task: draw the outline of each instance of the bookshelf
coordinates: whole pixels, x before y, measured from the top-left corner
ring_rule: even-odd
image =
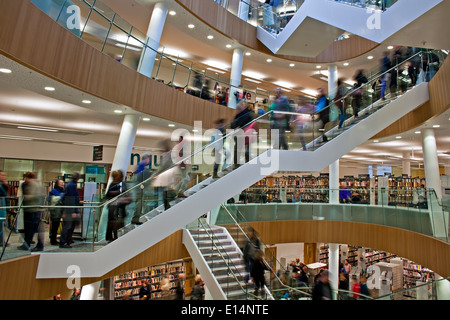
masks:
[[[130,291],[131,300],[139,300],[139,291],[144,282],[147,281],[150,291],[150,300],[157,300],[161,298],[160,282],[166,277],[169,279],[171,288],[170,293],[172,296],[174,293],[175,281],[180,273],[186,273],[186,269],[191,270],[191,268],[186,266],[190,260],[180,260],[168,262],[125,273],[114,277],[114,300],[121,300],[124,294],[128,291]]]

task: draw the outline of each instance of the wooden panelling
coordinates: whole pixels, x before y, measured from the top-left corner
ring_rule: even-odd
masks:
[[[450,246],[448,243],[417,233],[401,229],[371,224],[336,221],[274,221],[272,222],[254,222],[250,223],[258,232],[264,243],[294,243],[298,242],[311,243],[342,243],[356,246],[360,246],[390,252],[402,257],[407,258],[432,270],[444,277],[450,277]]]
[[[353,36],[348,39],[333,42],[321,53],[317,56],[312,58],[308,57],[281,55],[275,55],[264,45],[257,39],[257,28],[250,24],[242,20],[222,7],[211,1],[183,0],[175,0],[182,6],[191,13],[217,31],[245,46],[254,50],[283,59],[308,63],[326,63],[342,61],[357,57],[367,52],[376,48],[379,44],[369,40],[357,36]]]
[[[0,53],[38,72],[72,87],[119,105],[123,105],[150,115],[188,125],[193,125],[194,121],[202,121],[204,127],[210,128],[214,126],[214,121],[219,118],[233,119],[234,111],[230,109],[184,93],[146,77],[135,71],[117,62],[110,57],[100,52],[56,23],[30,2],[26,0],[14,1],[1,0],[2,9],[0,13]]]
[[[390,252],[402,257],[410,259],[434,271],[444,277],[450,276],[450,245],[446,243],[427,236],[401,229],[370,224],[336,221],[272,221],[268,222],[255,222],[251,223],[265,243],[294,243],[298,242],[311,243],[342,243]],[[25,257],[9,260],[0,263],[0,300],[9,299],[48,299],[58,293],[65,295],[70,295],[71,291],[67,289],[66,279],[35,279],[39,258],[38,254]],[[113,270],[98,278],[81,278],[81,285],[92,283],[116,275],[165,262],[190,257],[182,242],[182,231],[180,230]]]
[[[398,134],[415,128],[421,125],[426,121],[440,115],[450,108],[450,59],[447,58],[442,65],[437,73],[429,83],[429,92],[430,98],[428,102],[411,112],[377,134],[371,139],[376,139]]]
[[[72,290],[67,289],[67,279],[36,279],[35,277],[39,261],[39,255],[31,255],[23,257],[0,262],[0,300],[45,300],[50,299],[56,294],[60,293],[65,297],[70,297]],[[99,278],[80,278],[81,286],[112,277],[116,275],[169,261],[190,257],[182,242],[182,231],[180,230],[146,250],[137,256]]]

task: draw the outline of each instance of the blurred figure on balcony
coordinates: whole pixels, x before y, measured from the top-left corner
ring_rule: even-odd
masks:
[[[292,122],[295,126],[295,133],[298,139],[302,143],[302,148],[305,152],[307,150],[305,137],[305,133],[308,123],[312,122],[311,118],[315,111],[315,107],[313,104],[309,103],[308,99],[304,96],[298,96],[297,116],[293,116]]]
[[[44,251],[44,237],[41,229],[41,221],[42,211],[39,206],[43,205],[45,197],[43,193],[40,185],[37,181],[37,175],[33,172],[27,172],[24,178],[25,182],[21,184],[23,199],[22,205],[24,206],[23,212],[24,220],[25,241],[23,245],[18,248],[26,251],[30,249],[34,235],[38,232],[38,243],[31,251]]]
[[[356,83],[354,87],[355,90],[353,94],[354,102],[353,109],[354,113],[354,117],[357,118],[361,107],[362,107],[363,99],[364,88],[363,85],[368,82],[368,80],[363,69],[360,69],[355,75],[353,79],[357,82]]]
[[[319,119],[322,123],[318,128],[318,131],[323,130],[324,134],[323,132],[322,138],[323,142],[327,142],[329,140],[328,139],[324,132],[325,126],[329,121],[330,108],[328,108],[329,102],[329,100],[322,87],[317,89],[318,94],[318,98],[315,107],[315,112],[318,113]]]
[[[391,73],[387,72],[391,67],[391,62],[389,58],[389,52],[385,51],[383,55],[383,57],[380,61],[380,69],[381,77],[380,75],[381,87],[381,99],[385,101],[385,95],[386,91],[390,78]]]
[[[127,193],[108,204],[108,221],[106,233],[105,238],[106,241],[111,242],[118,238],[118,230],[124,226],[124,220],[127,214],[126,210],[126,206],[131,202],[131,196]],[[106,195],[106,201],[114,198],[126,191],[126,184],[124,180],[124,175],[122,170],[114,170],[111,175],[113,180],[109,186]]]
[[[7,181],[6,172],[2,170],[0,170],[0,207],[4,207],[7,205],[8,189],[8,185]],[[2,241],[4,241],[3,228],[3,223],[6,218],[6,209],[0,209],[0,245],[3,245]]]
[[[62,229],[60,237],[60,248],[73,248],[69,245],[74,242],[73,239],[73,233],[76,226],[81,220],[81,214],[79,208],[65,208],[63,212],[62,218],[63,220],[62,225]],[[61,200],[62,205],[67,206],[79,206],[83,203],[80,199],[77,183],[81,176],[77,171],[72,174],[72,179],[67,185],[64,191],[64,195]]]
[[[288,100],[286,96],[282,95],[282,89],[278,87],[275,90],[275,97],[274,101],[272,119],[273,119],[272,124],[272,129],[278,130],[279,139],[278,143],[280,149],[288,150],[288,146],[286,138],[286,134],[285,132],[289,127],[290,115],[283,112],[290,112],[290,106]]]
[[[61,200],[64,195],[64,187],[65,185],[63,180],[59,179],[55,181],[54,188],[50,192],[47,198],[47,202],[51,205],[56,207],[50,209],[50,226],[49,233],[50,241],[51,245],[58,245],[57,236],[58,229],[61,223],[62,210],[59,206],[61,205]]]
[[[235,168],[239,167],[242,163],[246,163],[250,161],[250,153],[251,145],[255,138],[256,138],[254,132],[258,132],[258,125],[257,121],[253,121],[257,117],[255,113],[249,107],[247,102],[243,99],[238,102],[236,109],[236,114],[233,120],[230,125],[230,129],[235,129],[236,131],[233,138],[234,140],[234,152],[233,167]]]
[[[215,154],[214,155],[215,158],[213,170],[213,179],[219,178],[218,174],[218,170],[220,166],[224,164],[224,158],[227,159],[226,149],[224,145],[224,139],[222,139],[225,134],[225,118],[221,118],[215,121],[216,129],[217,129],[216,133],[212,138],[211,142],[217,142],[213,145]]]

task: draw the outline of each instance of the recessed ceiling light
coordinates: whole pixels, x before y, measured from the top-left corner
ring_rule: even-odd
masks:
[[[32,130],[41,131],[54,132],[58,132],[58,129],[47,128],[43,127],[26,126],[20,126],[16,127],[19,129]]]
[[[396,136],[396,139],[401,139],[403,137],[400,136]]]
[[[176,12],[172,10],[170,12],[169,10],[169,15],[173,15],[172,16],[176,15]]]
[[[0,68],[0,72],[3,73],[11,73],[13,72],[9,69],[4,68]]]
[[[55,88],[53,87],[45,87],[44,89],[47,91],[55,91]]]
[[[207,37],[208,39],[212,39],[215,37],[212,35],[208,35]]]
[[[316,68],[319,69],[322,67],[319,65],[317,65]]]
[[[89,100],[82,100],[82,103],[86,104],[90,104],[92,102]]]
[[[171,127],[175,127],[175,125],[174,124],[170,124],[167,126]]]
[[[296,65],[293,63],[292,63],[288,66],[293,67]]]
[[[114,110],[114,112],[119,114],[122,113],[122,110]]]
[[[194,132],[198,132],[200,130],[196,129],[191,130]]]
[[[250,52],[246,52],[245,54],[246,56],[250,56],[252,54]]]
[[[227,44],[226,46],[227,48],[231,48],[233,46],[231,44]]]
[[[195,26],[194,24],[190,24],[189,23],[188,28],[192,29],[196,27]]]
[[[271,61],[272,63],[272,59],[267,59],[266,62],[270,63]]]
[[[433,128],[439,128],[441,126],[439,125],[433,125]]]
[[[420,134],[422,132],[420,131],[415,131],[415,134]]]
[[[387,49],[389,50],[391,50],[395,47],[391,46],[388,46]]]
[[[150,118],[146,117],[147,118],[143,118],[143,121],[150,121]]]
[[[369,60],[373,59],[373,56],[369,56],[367,57]]]
[[[377,143],[379,142],[379,140],[375,140],[372,142]]]
[[[342,65],[347,66],[350,64],[347,62]]]

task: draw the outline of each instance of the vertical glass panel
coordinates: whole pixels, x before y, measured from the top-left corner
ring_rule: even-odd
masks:
[[[134,70],[138,70],[139,62],[141,58],[143,47],[143,43],[142,43],[138,40],[135,38],[130,36],[128,39],[122,59],[122,63],[128,67]]]
[[[44,161],[36,160],[34,163],[34,170],[43,182],[48,182],[55,181],[61,174],[60,167],[61,167],[59,162],[53,161]]]
[[[163,56],[161,61],[160,62],[159,70],[156,71],[155,78],[156,80],[162,83],[169,84],[171,83],[175,68],[176,62],[175,60]]]
[[[103,49],[103,53],[104,53],[115,59],[121,63],[124,53],[125,49],[129,40],[129,36],[124,32],[116,26],[112,25],[105,44]]]
[[[147,39],[146,35],[137,29],[138,28],[133,27],[131,31],[131,35],[138,40],[138,42],[143,44],[147,43]]]
[[[179,63],[176,70],[175,75],[173,82],[173,87],[180,90],[184,91],[188,84],[189,74],[190,72],[189,67]]]
[[[192,69],[191,71],[191,75],[189,80],[189,84],[187,89],[187,93],[195,96],[200,97],[201,90],[203,86],[203,81],[204,81],[203,77],[203,73],[198,70]]]
[[[93,10],[85,27],[82,35],[82,39],[90,45],[95,48],[101,51],[109,30],[110,26],[110,22]]]
[[[31,2],[32,3],[49,16],[54,20],[56,21],[62,10],[67,0],[30,0]]]
[[[121,17],[117,15],[114,18],[113,22],[116,26],[120,28],[124,31],[128,33],[130,33],[132,29],[132,26],[126,21]]]
[[[26,172],[31,171],[33,171],[33,160],[11,159],[5,159],[4,167],[5,169],[4,170],[7,174],[8,180],[11,181],[16,181],[23,180],[23,176]]]
[[[115,13],[114,11],[113,11],[103,3],[102,2],[97,0],[94,4],[94,9],[103,16],[111,21],[113,20]]]

